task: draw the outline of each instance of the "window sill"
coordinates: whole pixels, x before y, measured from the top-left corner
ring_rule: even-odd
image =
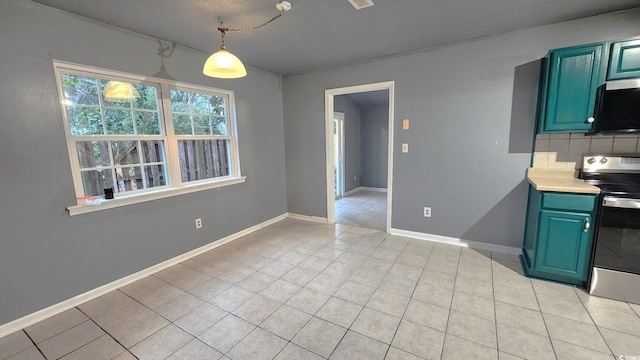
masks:
[[[106,200],[100,204],[96,205],[74,205],[66,208],[70,216],[73,216],[88,213],[125,206],[185,194],[237,184],[245,182],[246,177],[244,176],[203,184],[198,184],[186,186],[179,188],[168,189],[120,198],[110,200]]]

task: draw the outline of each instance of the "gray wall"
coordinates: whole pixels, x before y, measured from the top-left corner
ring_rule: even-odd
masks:
[[[344,181],[345,187],[344,191],[347,192],[360,186],[361,182],[361,135],[360,131],[361,123],[361,109],[356,103],[352,101],[346,95],[334,96],[334,111],[345,113],[344,128],[344,134],[345,140],[344,149],[345,177]]]
[[[235,91],[242,173],[247,176],[247,183],[71,217],[67,215],[64,207],[75,204],[75,195],[51,59],[146,75],[158,71],[160,64],[155,40],[95,23],[23,0],[1,0],[0,10],[0,180],[0,325],[87,291],[287,212],[281,78],[252,68],[245,79],[223,81],[205,77],[200,73],[206,54],[178,48],[166,62],[168,72],[180,81]],[[205,227],[195,231],[193,220],[200,216]]]
[[[361,107],[361,152],[362,156],[361,161],[362,167],[361,186],[379,188],[387,188],[388,162],[388,131],[389,109],[389,105],[378,105],[374,106],[365,106]]]
[[[531,151],[510,150],[510,138],[533,139],[533,116],[511,117],[521,111],[512,111],[512,100],[522,91],[530,93],[535,84],[522,84],[514,79],[515,68],[543,57],[549,49],[612,39],[624,38],[640,34],[640,10],[629,11],[517,31],[487,38],[456,44],[425,52],[386,58],[330,70],[284,77],[283,86],[288,203],[290,212],[326,218],[326,189],[323,117],[325,89],[336,88],[385,81],[395,81],[395,135],[392,222],[393,228],[517,247],[521,245],[525,214],[526,193],[525,170],[530,164]],[[411,130],[401,131],[401,121],[404,117],[411,120]],[[432,206],[432,218],[422,216],[424,206]],[[400,152],[401,143],[408,143],[410,152],[406,154]],[[530,108],[535,99],[517,105]]]

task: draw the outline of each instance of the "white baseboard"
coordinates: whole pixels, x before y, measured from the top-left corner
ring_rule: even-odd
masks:
[[[362,186],[357,189],[367,191],[380,192],[387,192],[387,188],[383,188],[369,187],[364,187]]]
[[[357,187],[344,193],[343,197],[347,197],[359,191],[360,189],[360,187]]]
[[[312,216],[298,214],[292,213],[287,213],[288,217],[295,219],[322,223],[327,224],[328,222],[327,218]]]
[[[395,235],[436,242],[449,244],[481,250],[513,255],[521,255],[521,248],[487,243],[483,242],[467,240],[456,238],[438,235],[410,231],[392,228],[390,234]]]
[[[387,188],[366,187],[361,186],[359,186],[349,191],[345,192],[344,197],[350,196],[351,195],[359,191],[366,191],[383,192],[387,192]]]
[[[0,326],[0,338],[27,327],[45,319],[117,289],[189,259],[201,254],[270,225],[287,218],[290,215],[286,213],[220,239],[208,244],[160,263],[114,281],[69,299],[30,314]]]

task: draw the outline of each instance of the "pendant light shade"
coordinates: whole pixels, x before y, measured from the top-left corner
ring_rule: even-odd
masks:
[[[246,69],[240,59],[225,49],[225,36],[227,32],[246,32],[258,29],[274,21],[283,15],[287,11],[291,10],[291,3],[283,0],[276,3],[276,9],[280,12],[269,20],[259,25],[242,29],[233,29],[225,27],[220,17],[218,18],[219,26],[217,29],[221,35],[222,46],[219,51],[209,56],[204,65],[203,70],[203,74],[210,77],[228,79],[237,78],[241,78],[247,75]]]
[[[203,74],[210,77],[230,79],[233,78],[241,78],[247,75],[246,70],[240,59],[228,51],[227,51],[223,45],[220,50],[210,56],[206,61],[203,68]]]
[[[103,94],[106,100],[111,101],[126,100],[138,98],[140,97],[140,95],[136,88],[130,83],[112,80],[108,82],[105,86]]]

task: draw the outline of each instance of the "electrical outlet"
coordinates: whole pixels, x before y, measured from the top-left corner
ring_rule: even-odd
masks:
[[[424,207],[424,217],[431,217],[431,208],[429,207]]]
[[[202,219],[200,218],[196,218],[195,221],[195,225],[196,229],[201,229],[203,225],[202,224]]]

